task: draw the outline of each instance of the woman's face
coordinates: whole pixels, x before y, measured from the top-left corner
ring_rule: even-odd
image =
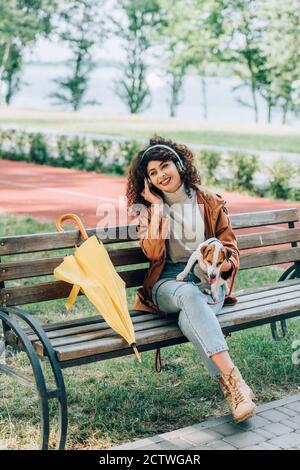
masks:
[[[163,161],[157,160],[152,160],[148,162],[147,169],[147,173],[153,185],[157,188],[162,191],[171,192],[175,192],[179,188],[182,183],[180,175],[175,164],[172,160]]]

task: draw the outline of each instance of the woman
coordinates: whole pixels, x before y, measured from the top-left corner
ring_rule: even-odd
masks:
[[[157,313],[161,315],[179,313],[178,324],[184,335],[195,345],[210,374],[219,377],[221,389],[230,406],[235,421],[240,422],[255,414],[256,407],[252,400],[254,396],[252,391],[246,383],[229,355],[228,348],[218,321],[216,317],[223,307],[225,296],[224,286],[221,286],[217,302],[213,302],[212,297],[195,284],[200,281],[191,271],[187,281],[177,281],[176,276],[183,270],[190,255],[202,241],[215,236],[232,253],[228,261],[223,262],[221,276],[228,281],[239,266],[239,254],[235,236],[232,230],[224,200],[201,186],[200,178],[194,165],[194,155],[187,147],[159,137],[150,140],[150,145],[136,156],[130,167],[127,188],[128,206],[139,211],[138,234],[141,248],[151,263],[142,287],[138,290],[135,304],[133,308]]]

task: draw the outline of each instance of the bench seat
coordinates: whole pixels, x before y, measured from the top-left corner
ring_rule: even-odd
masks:
[[[98,314],[96,316],[44,326],[44,330],[50,340],[61,367],[70,367],[73,361],[80,363],[92,362],[117,356],[132,354],[132,350],[122,337],[116,334]],[[270,322],[295,316],[300,313],[300,279],[295,279],[272,284],[259,288],[244,289],[236,293],[238,300],[238,304],[223,307],[218,316],[222,329],[226,333],[243,329]],[[140,351],[148,350],[170,345],[182,343],[186,341],[177,324],[177,314],[170,314],[167,318],[162,318],[150,313],[130,310],[136,335],[136,340]],[[29,338],[39,356],[43,359],[45,351],[42,344],[35,335],[28,332]],[[16,340],[13,333],[8,332],[8,343],[13,344]]]

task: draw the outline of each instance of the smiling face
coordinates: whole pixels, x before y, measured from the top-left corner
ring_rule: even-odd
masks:
[[[174,192],[180,187],[182,183],[181,178],[176,166],[172,160],[163,161],[157,160],[150,160],[147,165],[147,173],[153,185],[158,189],[162,191],[169,192]]]

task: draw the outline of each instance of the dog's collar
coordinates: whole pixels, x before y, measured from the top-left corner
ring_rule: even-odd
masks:
[[[209,244],[208,245],[216,242],[220,244],[221,245],[223,244],[215,237],[213,237],[205,241],[205,244]]]

